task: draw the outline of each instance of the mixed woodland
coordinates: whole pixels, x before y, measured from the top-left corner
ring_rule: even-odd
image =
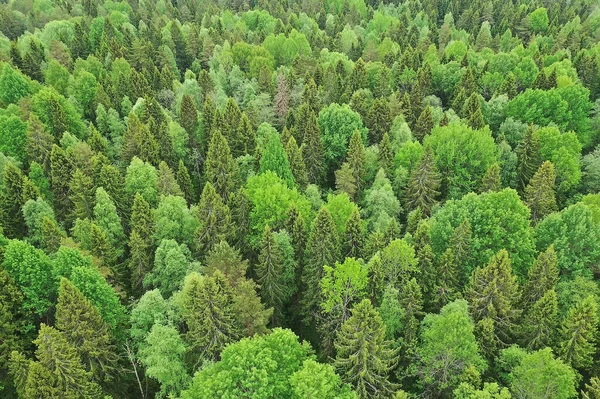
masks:
[[[10,399],[152,399],[398,399],[421,398],[494,399],[600,399],[600,4],[591,0],[9,0],[0,2],[0,397]]]

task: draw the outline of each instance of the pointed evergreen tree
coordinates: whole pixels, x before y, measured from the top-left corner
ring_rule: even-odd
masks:
[[[48,175],[50,171],[51,153],[54,141],[54,137],[49,133],[44,125],[35,114],[31,113],[28,124],[26,152],[30,161],[34,161],[43,166],[45,172]]]
[[[358,197],[360,195],[361,191],[364,187],[365,171],[366,155],[361,134],[358,130],[355,130],[350,140],[346,161],[350,167],[355,180],[357,195]]]
[[[500,95],[505,94],[508,96],[509,100],[513,98],[517,95],[516,77],[511,71],[506,77],[503,82],[498,89],[496,94]]]
[[[466,70],[461,78],[459,85],[460,88],[464,89],[466,97],[468,97],[477,92],[477,85],[474,74],[471,69],[467,64]],[[464,56],[467,57],[467,55]]]
[[[582,392],[582,399],[600,399],[600,378],[596,377],[592,377],[589,382],[585,384],[585,388]]]
[[[235,178],[237,171],[237,166],[231,154],[227,140],[218,130],[213,134],[208,151],[205,166],[205,180],[210,183],[226,203],[230,194],[234,191],[235,183]]]
[[[393,167],[394,158],[394,154],[391,145],[390,138],[387,132],[385,132],[381,141],[379,144],[379,151],[380,167],[383,168],[387,175],[391,175]]]
[[[502,250],[492,257],[487,267],[478,267],[471,276],[471,285],[467,293],[470,306],[470,312],[476,322],[488,318],[492,319],[495,327],[494,334],[500,345],[508,345],[515,334],[515,324],[521,312],[518,307],[519,295],[519,289],[516,276],[513,275],[510,259],[506,250]]]
[[[214,188],[211,183],[206,183],[203,190],[199,203],[196,209],[196,216],[199,226],[196,232],[196,246],[198,254],[202,255],[207,253],[217,244],[222,241],[227,241],[232,235],[231,217],[229,208],[223,201]]]
[[[557,313],[558,315],[558,305],[556,293],[552,288],[546,292],[537,302],[535,302],[525,317],[526,322],[523,323],[524,335],[524,342],[529,350],[537,350],[552,346],[555,333],[558,322]]]
[[[588,371],[592,368],[594,354],[596,350],[595,345],[597,332],[598,316],[596,301],[591,295],[580,301],[570,309],[568,315],[563,321],[560,333],[560,343],[558,353],[563,360],[574,368],[581,371]]]
[[[184,128],[190,137],[195,137],[197,133],[198,123],[198,112],[191,96],[187,94],[183,94],[181,101],[179,117],[181,126]]]
[[[434,126],[434,124],[430,106],[426,106],[421,113],[418,118],[413,131],[415,137],[418,141],[422,142],[425,136],[430,133]]]
[[[469,261],[471,254],[471,250],[472,232],[470,223],[466,217],[454,231],[450,239],[450,246],[454,254],[456,265],[462,265]],[[459,286],[463,286],[466,281],[470,278],[470,271],[465,270],[463,273],[459,273],[458,276]]]
[[[452,248],[448,248],[440,257],[437,263],[437,272],[435,277],[435,281],[433,293],[433,298],[434,308],[439,309],[451,302],[460,297],[458,273],[455,255]]]
[[[274,316],[276,320],[282,315],[282,300],[285,288],[281,283],[281,279],[284,267],[284,258],[278,243],[273,233],[267,224],[264,231],[257,266],[256,264],[255,271],[260,288],[261,297],[267,305],[274,308]]]
[[[544,90],[547,85],[547,79],[546,74],[543,68],[542,68],[538,74],[535,80],[532,85],[533,90],[534,89],[539,89]]]
[[[248,117],[244,111],[241,116],[237,131],[236,138],[239,141],[235,143],[233,150],[232,148],[234,156],[238,157],[239,156],[249,154],[253,154],[256,148],[256,133]]]
[[[292,203],[286,212],[286,217],[285,228],[290,235],[290,236],[294,250],[295,259],[302,264],[304,263],[304,254],[307,241],[307,229],[304,220],[295,203]]]
[[[195,202],[195,194],[193,185],[191,179],[190,175],[187,168],[181,159],[179,161],[178,168],[176,174],[176,181],[182,192],[184,197],[189,205]]]
[[[2,175],[3,188],[0,192],[0,225],[2,226],[4,235],[9,238],[20,238],[24,236],[26,232],[26,227],[24,218],[21,210],[27,199],[24,198],[24,177],[19,169],[10,161],[4,168]]]
[[[337,355],[334,363],[345,382],[351,384],[358,395],[362,399],[384,397],[391,397],[396,387],[388,377],[388,373],[396,365],[396,356],[389,343],[385,338],[385,327],[380,316],[369,300],[365,299],[352,309],[352,315],[343,325],[335,341]]]
[[[351,169],[348,163],[343,162],[341,168],[335,171],[335,177],[336,193],[346,193],[352,200],[356,200],[356,192],[357,188],[356,186],[356,182]]]
[[[386,98],[379,98],[374,100],[369,110],[367,121],[370,135],[369,136],[370,142],[373,144],[378,143],[382,140],[385,133],[389,132],[393,119],[388,101]]]
[[[202,116],[201,116],[203,136],[204,143],[202,148],[205,149],[211,141],[213,129],[212,123],[213,123],[215,115],[217,112],[216,106],[214,102],[211,97],[207,95],[204,102],[202,109]]]
[[[303,140],[302,149],[306,172],[309,183],[320,184],[324,176],[325,171],[324,150],[318,125],[315,113],[311,111],[308,116],[308,119]]]
[[[423,291],[426,303],[428,308],[432,308],[432,305],[436,299],[434,293],[436,278],[439,272],[435,267],[434,262],[434,254],[431,245],[431,240],[429,223],[425,220],[422,220],[417,228],[414,235],[413,242],[416,256],[418,260],[417,266],[420,272],[419,275],[418,280]]]
[[[232,152],[239,152],[240,149],[235,149],[235,144],[239,142],[236,136],[237,136],[238,128],[240,121],[242,115],[237,103],[233,98],[229,98],[226,104],[225,109],[223,113],[221,132],[225,138],[226,138],[232,149]]]
[[[24,388],[24,397],[45,399],[58,398],[78,398],[83,397],[93,399],[99,399],[103,397],[100,387],[94,382],[90,380],[91,374],[85,370],[74,346],[70,344],[61,332],[42,323],[39,331],[38,338],[33,342],[37,345],[36,354],[37,361],[30,363]]]
[[[468,121],[469,126],[476,130],[481,129],[485,126],[485,123],[481,109],[481,106],[478,93],[474,92],[467,100],[465,104],[461,113]]]
[[[363,252],[365,245],[365,235],[363,223],[360,217],[360,214],[357,208],[355,208],[349,218],[346,224],[345,236],[343,242],[342,249],[343,247],[343,254],[345,258],[354,258],[358,259],[363,258]]]
[[[501,172],[500,167],[498,163],[494,163],[487,169],[484,175],[480,184],[479,193],[493,192],[501,191]]]
[[[190,345],[190,351],[193,358],[192,364],[197,365],[203,360],[215,360],[226,345],[238,339],[239,333],[235,326],[234,312],[231,303],[231,291],[223,275],[218,271],[209,276],[201,276],[197,273],[193,273],[187,276],[182,291],[183,318],[187,327],[186,339]]]
[[[308,183],[308,179],[303,155],[294,138],[290,137],[285,149],[291,170],[296,184],[301,188],[305,188]]]
[[[458,93],[454,98],[453,102],[452,103],[452,108],[456,113],[458,115],[463,118],[465,118],[465,116],[462,112],[465,103],[467,99],[467,97],[463,88],[460,88],[460,89]]]
[[[528,272],[528,279],[523,291],[522,303],[524,304],[524,307],[529,307],[542,298],[548,290],[554,289],[559,279],[558,257],[552,244],[545,251],[540,253]]]
[[[405,283],[400,291],[399,302],[405,312],[403,323],[403,337],[405,342],[409,345],[416,340],[419,328],[420,320],[424,316],[423,307],[423,300],[422,291],[416,279],[412,278]]]
[[[88,372],[91,372],[96,381],[107,381],[113,379],[117,370],[118,357],[110,335],[110,328],[103,320],[97,309],[69,280],[62,277],[58,292],[58,302],[56,306],[56,328],[63,332],[67,340],[76,350]]]
[[[90,247],[89,249],[91,254],[101,260],[105,264],[110,267],[115,266],[118,256],[118,254],[111,244],[110,238],[106,231],[105,231],[95,223],[91,223],[90,231],[89,235]]]
[[[558,210],[555,193],[555,184],[556,176],[553,164],[549,161],[545,161],[539,168],[530,180],[524,192],[525,198],[525,202],[531,211],[531,218],[534,223],[537,223],[547,215]]]
[[[173,172],[169,167],[165,161],[161,161],[159,165],[158,173],[157,188],[159,195],[168,196],[170,195],[175,196],[183,196],[183,193],[180,188]]]
[[[69,193],[69,197],[73,205],[73,213],[72,215],[73,219],[81,219],[92,218],[95,200],[95,192],[92,179],[79,169],[76,169],[72,176],[72,179],[70,183]]]
[[[302,271],[302,282],[305,288],[302,300],[302,307],[305,318],[308,321],[313,320],[314,314],[318,307],[318,305],[321,301],[319,284],[323,276],[323,266],[333,265],[340,259],[341,251],[339,241],[337,228],[333,219],[327,208],[323,207],[318,213],[314,220],[306,248],[306,258],[304,267]]]
[[[521,140],[516,149],[518,159],[517,170],[518,187],[521,191],[526,187],[532,177],[538,169],[540,164],[540,156],[539,152],[540,144],[540,140],[538,135],[534,130],[533,126],[529,126],[524,136]]]
[[[56,214],[59,220],[65,220],[71,207],[69,196],[69,188],[74,168],[72,163],[64,150],[56,145],[53,145],[50,158],[51,178],[51,183],[53,194],[54,192]]]
[[[419,207],[425,215],[429,215],[432,207],[436,202],[439,195],[440,179],[439,179],[432,148],[426,144],[424,151],[415,167],[411,173],[406,191],[407,209],[413,210]]]
[[[46,216],[42,219],[41,234],[42,239],[41,242],[41,247],[47,254],[51,254],[57,251],[59,248],[64,235],[54,220]]]

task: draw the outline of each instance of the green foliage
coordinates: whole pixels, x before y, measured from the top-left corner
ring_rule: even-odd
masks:
[[[325,152],[325,161],[329,168],[337,168],[346,153],[350,140],[355,131],[359,131],[363,143],[366,142],[367,134],[367,129],[363,127],[363,123],[359,114],[351,110],[347,104],[341,105],[333,103],[319,112],[318,119],[318,123]]]

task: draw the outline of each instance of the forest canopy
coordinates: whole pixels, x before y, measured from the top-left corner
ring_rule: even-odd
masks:
[[[283,399],[575,399],[600,399],[600,40],[600,6],[594,1],[458,0],[273,0],[251,1],[229,0],[9,0],[0,3],[0,397],[10,399],[224,398]]]

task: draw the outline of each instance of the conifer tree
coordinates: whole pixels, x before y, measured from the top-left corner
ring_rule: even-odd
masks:
[[[435,277],[435,283],[432,298],[436,308],[440,309],[447,304],[460,297],[458,273],[456,259],[454,252],[451,248],[447,248],[437,262],[437,269]]]
[[[176,174],[176,181],[182,192],[184,197],[189,205],[195,202],[195,194],[193,185],[191,179],[190,175],[187,168],[181,159],[179,161],[178,168]]]
[[[585,384],[585,388],[582,392],[582,399],[600,399],[600,378],[596,377],[592,377],[589,382]]]
[[[159,165],[158,172],[157,188],[159,195],[167,196],[171,195],[176,196],[183,196],[183,193],[180,188],[177,181],[174,173],[169,167],[165,161],[161,161]]]
[[[439,179],[432,148],[426,144],[424,151],[415,167],[411,173],[406,191],[407,206],[410,211],[420,207],[424,215],[429,215],[432,207],[437,201],[439,195],[440,179]]]
[[[181,125],[186,131],[190,137],[195,137],[198,125],[198,113],[195,105],[191,96],[185,93],[182,97],[181,101],[179,117],[180,123]]]
[[[421,113],[418,118],[413,130],[415,137],[418,141],[422,142],[425,136],[430,133],[434,125],[433,119],[430,106],[426,106]]]
[[[423,302],[422,291],[416,279],[412,278],[405,283],[400,291],[399,302],[405,312],[403,331],[404,341],[410,345],[417,337],[421,317],[424,315],[423,308]]]
[[[72,176],[72,181],[70,182],[69,197],[73,205],[73,219],[81,219],[92,218],[95,200],[95,192],[92,179],[79,169],[76,169]]]
[[[387,132],[385,132],[381,141],[379,144],[379,153],[380,165],[384,170],[389,177],[393,170],[394,154],[391,145],[390,138]]]
[[[198,365],[201,360],[215,360],[226,345],[237,340],[239,333],[235,326],[234,313],[231,303],[231,291],[223,275],[218,271],[209,276],[201,276],[195,272],[186,277],[182,291],[183,318],[187,327],[187,332],[186,336],[193,358],[192,365]]]
[[[320,295],[319,283],[323,276],[323,267],[327,265],[333,265],[340,259],[341,251],[339,241],[337,228],[333,219],[329,211],[324,207],[318,213],[314,220],[306,248],[306,262],[302,271],[302,282],[305,288],[302,300],[302,307],[304,315],[307,321],[312,320],[314,316],[313,313],[317,308],[321,300]]]
[[[346,161],[350,167],[355,180],[357,195],[360,195],[361,191],[364,187],[366,155],[361,135],[359,131],[355,130],[350,140]]]
[[[363,252],[365,245],[365,235],[363,223],[360,217],[360,214],[357,208],[355,208],[349,218],[346,224],[345,236],[343,242],[342,249],[343,247],[343,254],[345,258],[357,258],[355,259],[363,258]]]
[[[369,122],[369,138],[372,144],[378,143],[382,140],[385,133],[389,132],[393,118],[392,117],[390,108],[387,99],[383,98],[375,99],[369,110],[367,121]]]
[[[11,162],[4,167],[2,175],[3,188],[0,192],[0,224],[2,227],[5,235],[9,238],[19,238],[25,236],[26,225],[21,210],[27,199],[24,198],[24,177],[19,169]]]
[[[335,175],[336,193],[346,193],[351,199],[355,200],[357,187],[356,186],[356,182],[351,169],[348,163],[343,162],[341,168],[335,171]]]
[[[237,141],[232,149],[233,153],[236,157],[247,154],[253,154],[256,148],[256,133],[248,117],[244,111],[241,116],[237,131],[236,137]]]
[[[243,249],[247,249],[247,238],[250,231],[250,222],[251,204],[245,191],[244,187],[240,187],[232,196],[230,199],[231,220],[235,228],[233,245],[238,248]]]
[[[107,381],[113,379],[117,370],[118,357],[110,335],[110,328],[103,320],[96,307],[66,278],[61,278],[58,294],[58,302],[56,308],[56,327],[62,332],[69,343],[75,348],[87,371],[91,373],[96,381]]]
[[[522,301],[525,307],[529,307],[542,298],[548,290],[554,289],[559,279],[558,259],[553,245],[550,245],[545,251],[540,253],[532,265],[529,269],[527,282],[524,287]]]
[[[542,68],[538,74],[535,80],[532,85],[533,90],[534,89],[539,89],[543,90],[546,88],[547,84],[547,78],[544,69]]]
[[[324,150],[318,125],[315,113],[311,111],[308,116],[302,147],[303,155],[308,182],[314,184],[320,184],[324,176],[325,171]]]
[[[555,183],[556,177],[553,164],[549,161],[545,161],[539,168],[530,180],[524,192],[525,198],[525,202],[531,211],[531,218],[534,223],[537,223],[547,215],[558,210],[555,193]]]
[[[552,346],[555,333],[558,322],[557,313],[558,315],[558,306],[556,292],[552,289],[546,292],[537,302],[535,302],[525,317],[526,322],[523,323],[524,335],[524,342],[530,350],[537,350]]]
[[[556,68],[553,68],[553,69],[548,77],[546,82],[546,86],[544,88],[545,90],[549,90],[557,87],[557,75]]]
[[[225,137],[232,148],[234,148],[236,143],[240,142],[237,138],[238,126],[242,115],[237,103],[233,98],[229,98],[226,104],[223,114],[222,124],[221,129],[221,134]],[[232,152],[236,152],[233,149]]]
[[[304,220],[295,203],[292,203],[286,212],[286,217],[285,228],[289,234],[294,248],[294,254],[299,263],[303,264],[305,247],[307,242],[307,229]]]
[[[464,89],[466,97],[470,97],[474,92],[475,94],[477,90],[477,86],[475,78],[473,72],[468,65],[460,81],[459,85],[460,88]]]
[[[486,125],[484,121],[480,103],[479,96],[475,91],[470,96],[465,103],[462,113],[463,117],[467,119],[470,127],[476,130],[481,129]]]
[[[479,193],[494,192],[500,191],[501,187],[501,180],[500,167],[498,163],[494,163],[487,169],[481,181],[479,190],[481,192]]]
[[[352,309],[352,316],[343,324],[335,343],[337,354],[334,364],[345,382],[351,384],[361,399],[366,399],[382,397],[391,397],[396,387],[390,380],[387,375],[396,363],[396,355],[390,346],[390,342],[385,340],[385,327],[380,316],[369,300],[365,299]]]
[[[221,197],[224,202],[227,202],[230,194],[234,191],[237,166],[231,154],[227,140],[218,130],[213,135],[209,146],[205,166],[205,180],[210,183]]]
[[[69,188],[74,168],[72,163],[64,150],[56,145],[53,145],[50,158],[51,178],[51,183],[53,194],[54,192],[56,214],[59,220],[65,220],[71,207],[69,196]]]
[[[465,118],[465,116],[462,112],[464,107],[464,105],[467,99],[464,88],[461,87],[454,99],[452,103],[452,108],[456,113],[458,115],[463,118]]]
[[[63,234],[54,220],[46,216],[42,219],[41,232],[41,247],[46,253],[51,254],[57,251],[61,244],[61,241],[63,237]]]
[[[434,254],[431,245],[431,240],[429,223],[425,220],[422,220],[416,230],[413,238],[414,242],[415,254],[418,260],[418,264],[417,266],[420,272],[418,280],[423,291],[427,305],[431,309],[431,304],[435,301],[435,297],[434,293],[436,278],[439,274],[434,265]]]
[[[90,250],[91,254],[101,260],[110,267],[115,265],[119,254],[113,249],[108,233],[96,224],[92,222],[90,229],[89,237],[90,243]]]
[[[305,188],[308,183],[308,177],[306,172],[306,168],[303,155],[301,150],[298,146],[294,137],[290,137],[285,148],[285,150],[289,163],[295,182],[300,188]]]
[[[471,255],[471,250],[472,232],[470,223],[466,217],[454,231],[450,239],[450,246],[454,254],[456,265],[460,265],[468,262]],[[465,270],[463,273],[459,273],[458,277],[459,285],[462,286],[464,282],[470,278],[470,271]]]
[[[52,327],[42,324],[39,331],[38,338],[33,342],[37,345],[36,354],[37,361],[30,361],[23,390],[25,398],[39,398],[44,399],[59,398],[78,398],[83,397],[93,399],[99,399],[103,397],[100,387],[94,382],[90,380],[91,374],[85,370],[74,346],[70,344],[61,332]],[[14,359],[20,355],[16,352],[10,356]]]
[[[274,316],[277,320],[282,314],[282,301],[284,294],[285,287],[281,284],[281,280],[284,270],[284,258],[278,243],[275,239],[275,236],[267,224],[264,231],[258,261],[255,270],[260,288],[261,297],[267,305],[274,308]]]
[[[205,254],[221,241],[227,241],[231,236],[231,217],[229,208],[223,201],[210,182],[205,184],[196,212],[196,217],[199,223],[199,226],[196,232],[196,247],[199,254]]]
[[[596,301],[591,295],[580,301],[570,309],[568,315],[563,321],[560,333],[560,341],[558,353],[563,360],[574,368],[581,371],[588,371],[592,368],[594,354],[596,350],[595,346],[597,331],[598,318]]]
[[[213,128],[212,124],[214,120],[215,115],[217,112],[216,106],[214,102],[211,97],[207,95],[204,102],[202,109],[202,113],[201,117],[204,143],[203,149],[210,143],[212,136]]]
[[[503,82],[498,89],[497,92],[498,95],[506,94],[510,100],[511,99],[514,98],[517,94],[516,77],[511,71],[506,77]]]
[[[539,152],[540,144],[540,140],[538,135],[534,130],[533,126],[529,126],[524,136],[521,140],[516,149],[518,159],[517,170],[518,187],[521,191],[526,187],[532,177],[538,169],[540,164],[540,156]]]
[[[513,275],[510,259],[506,250],[502,250],[492,257],[487,267],[478,267],[471,276],[471,285],[467,293],[470,306],[470,312],[476,322],[488,318],[492,319],[495,327],[494,334],[499,343],[506,345],[511,339],[515,334],[515,324],[521,312],[518,307],[519,295],[519,289],[516,276]]]
[[[28,129],[26,134],[27,136],[26,152],[30,161],[34,161],[43,166],[45,173],[49,174],[50,170],[51,154],[54,141],[54,137],[50,134],[40,120],[35,114],[31,113],[29,120]]]

